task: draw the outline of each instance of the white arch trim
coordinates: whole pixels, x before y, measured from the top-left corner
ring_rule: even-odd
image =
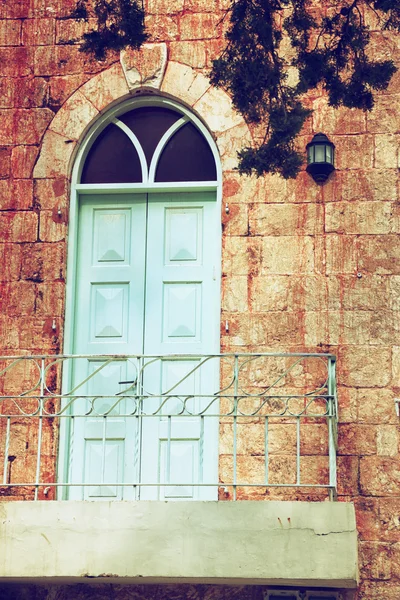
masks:
[[[154,152],[151,163],[149,177],[149,181],[154,182],[156,170],[160,156],[164,148],[171,137],[184,125],[190,120],[186,117],[183,117],[173,124],[165,133],[160,140]]]
[[[127,125],[121,121],[115,118],[111,122],[122,130],[128,137],[134,146],[138,154],[141,166],[142,176],[143,181],[148,181],[148,174],[147,161],[142,147],[137,137]]]

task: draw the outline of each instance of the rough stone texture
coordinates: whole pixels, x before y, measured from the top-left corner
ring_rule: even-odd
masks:
[[[295,181],[286,181],[276,175],[263,178],[240,177],[237,172],[237,151],[263,133],[249,128],[232,108],[227,93],[210,88],[208,76],[212,61],[222,50],[223,11],[230,6],[229,0],[146,0],[146,22],[151,38],[141,52],[126,51],[99,63],[79,52],[78,45],[65,45],[65,37],[80,35],[86,26],[67,18],[75,0],[3,0],[0,4],[0,334],[1,354],[25,355],[62,352],[70,176],[74,153],[91,123],[110,106],[145,90],[177,99],[201,117],[218,144],[223,172],[223,227],[221,345],[223,351],[330,351],[338,356],[339,411],[338,480],[339,501],[355,500],[360,541],[361,582],[357,600],[399,599],[400,511],[399,431],[394,399],[400,398],[400,231],[399,187],[400,76],[397,72],[388,89],[377,95],[373,112],[331,108],[320,90],[308,99],[315,112],[305,127],[299,146],[303,148],[318,130],[327,133],[337,147],[337,169],[325,186],[318,187],[303,170]],[[310,482],[326,475],[326,434],[319,424],[306,423],[300,447],[306,459],[301,470]],[[275,481],[295,477],[293,423],[278,423],[270,436]],[[255,421],[238,437],[240,472],[254,478],[264,474],[262,454],[263,430]],[[13,449],[17,456],[9,465],[16,482],[35,472],[34,455],[26,452],[26,440],[34,442],[36,433],[22,418]],[[290,490],[257,490],[248,488],[240,492],[242,499],[322,499],[321,494],[309,488],[305,494]],[[399,39],[392,32],[372,32],[374,55],[400,62]],[[221,476],[230,474],[232,467],[232,432],[225,422],[221,426]],[[54,474],[56,434],[50,427],[45,430],[43,471],[50,481]],[[29,600],[68,597],[65,589],[21,592]],[[0,393],[30,382],[29,373],[0,379]],[[17,499],[32,498],[32,489],[16,489],[7,496],[0,487],[0,498]],[[110,597],[104,588],[86,593],[85,586],[72,592],[82,598]],[[218,597],[221,588],[189,589],[193,597]],[[116,599],[137,598],[137,591],[114,588]],[[4,462],[2,437],[4,430],[0,428],[0,466]],[[268,379],[260,368],[257,390]],[[12,589],[6,592],[13,600],[19,598]],[[371,14],[369,19],[374,29],[378,25]]]

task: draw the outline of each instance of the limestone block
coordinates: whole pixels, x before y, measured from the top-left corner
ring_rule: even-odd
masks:
[[[265,481],[265,460],[263,456],[254,456],[250,457],[242,455],[239,455],[236,462],[237,466],[237,481],[244,483],[261,483]],[[233,482],[233,456],[229,455],[220,455],[219,470],[220,481],[223,483],[229,483]],[[287,457],[277,457],[283,460]]]
[[[31,211],[12,211],[0,213],[0,239],[5,242],[29,242],[36,241],[37,237],[37,225],[38,219],[37,214]]]
[[[197,69],[203,69],[206,65],[206,49],[204,41],[193,41],[195,40],[189,42],[181,41],[172,42],[169,47],[169,59],[172,61],[187,65]]]
[[[74,19],[68,18],[66,19],[57,19],[56,23],[55,40],[55,44],[64,44],[69,41],[74,41],[75,44],[79,42],[85,33],[87,33],[96,28],[96,21],[94,18],[90,18],[86,21],[77,21]]]
[[[231,101],[228,95],[220,89],[210,87],[193,106],[193,107],[203,118],[214,133],[221,133],[231,129],[231,139],[235,139],[237,132],[232,129],[238,126],[244,126],[243,117],[233,109]],[[242,144],[247,142],[245,135]],[[220,153],[223,157],[223,152]]]
[[[189,67],[176,62],[169,61],[161,87],[161,91],[165,92],[192,106],[196,103],[199,98],[209,89],[210,85],[208,80],[203,74],[198,74]]]
[[[339,384],[338,387],[337,392],[339,408],[339,423],[352,423],[358,421],[357,410],[358,409],[357,394],[358,390],[344,387]],[[366,422],[361,420],[360,422]]]
[[[238,237],[230,237],[225,239],[223,251],[223,271],[227,274],[233,274],[236,276],[243,275],[256,274],[261,266],[261,240],[257,239]]]
[[[249,130],[246,124],[244,122],[219,134],[217,140],[217,145],[220,153],[222,168],[229,171],[232,170],[237,169],[238,165],[238,153],[240,150],[250,146],[252,142]],[[219,127],[223,126],[221,121]],[[216,123],[217,120],[213,121]]]
[[[140,51],[130,49],[121,51],[120,60],[129,90],[142,86],[160,89],[165,72],[167,61],[167,47],[165,43],[150,43],[144,45]]]
[[[365,542],[361,541],[359,546],[360,554],[360,572],[363,579],[386,580],[390,579],[391,575],[391,558],[393,553],[391,546],[385,543],[373,542]]]
[[[184,7],[185,0],[147,0],[147,8],[146,12],[149,14],[165,14],[167,15],[177,13],[182,11]]]
[[[296,426],[295,423],[287,424],[275,424],[271,418],[268,429],[268,451],[270,455],[287,455],[296,456],[297,444]],[[263,441],[261,436],[261,442]]]
[[[36,203],[43,209],[48,210],[52,210],[60,208],[62,211],[66,210],[69,201],[69,197],[68,193],[69,189],[69,182],[67,178],[60,177],[56,179],[40,179],[34,180],[34,194]]]
[[[58,242],[66,239],[67,227],[66,210],[62,211],[59,216],[57,209],[52,211],[48,210],[41,210],[39,216],[39,239],[43,242]]]
[[[392,374],[393,378],[392,383],[393,386],[400,387],[400,347],[398,346],[393,346],[392,351]]]
[[[336,127],[336,110],[329,105],[326,97],[318,97],[313,100],[312,105],[313,114],[312,115],[312,127],[314,132],[322,131],[329,136],[335,133]]]
[[[45,283],[36,285],[35,313],[39,316],[54,316],[63,317],[63,311],[65,292],[65,283],[63,282],[55,281],[50,284]]]
[[[326,236],[325,240],[326,248],[326,273],[355,273],[357,269],[357,239],[355,236],[347,235],[338,235],[332,234]]]
[[[76,143],[72,141],[67,137],[57,134],[49,129],[44,137],[41,152],[38,160],[34,169],[33,176],[38,179],[43,178],[58,178],[64,176],[68,177],[70,162]]]
[[[333,136],[331,141],[335,143],[335,160],[336,168],[341,169],[369,169],[373,167],[374,151],[374,140],[372,136],[364,134],[362,135]]]
[[[337,482],[338,495],[343,496],[348,495],[352,497],[359,494],[359,457],[355,456],[337,456],[337,473],[338,477]]]
[[[345,107],[339,107],[335,109],[335,133],[340,135],[365,133],[366,129],[366,112],[358,109],[353,109]],[[324,131],[322,123],[322,128],[315,129],[315,131]]]
[[[129,94],[129,90],[123,70],[120,63],[116,64],[92,78],[85,84],[79,90],[91,103],[99,112],[108,107],[112,102],[122,99]]]
[[[279,237],[267,236],[262,239],[262,248],[263,256],[261,270],[261,274],[289,274],[312,273],[314,268],[314,247],[313,238],[309,236],[300,237],[290,236]]]
[[[310,235],[323,232],[323,213],[322,206],[313,204],[256,204],[252,205],[249,216],[249,225],[251,235],[275,235],[279,236],[292,235]]]
[[[21,266],[21,260],[22,246],[18,244],[8,243],[3,243],[3,239],[0,245],[0,259],[2,266],[0,270],[0,282],[18,280],[20,276]]]
[[[316,202],[321,201],[323,192],[322,186],[315,185],[314,181],[306,171],[301,171],[296,178],[287,180],[287,193],[285,202],[298,202],[302,203],[307,202]],[[282,179],[279,175],[279,178],[282,182]],[[334,177],[333,173],[332,179]]]
[[[248,309],[248,297],[247,288],[248,284],[246,276],[232,276],[234,277],[224,278],[222,285],[222,310],[229,312],[246,312]]]
[[[228,171],[224,170],[223,175],[223,198],[229,204],[232,202],[240,204],[243,204],[247,202],[263,201],[264,197],[262,188],[259,184],[263,181],[255,177],[241,176],[235,171]]]
[[[22,145],[21,146],[17,146],[12,149],[11,161],[13,176],[18,179],[28,179],[31,177],[33,168],[39,151],[37,147]]]
[[[185,7],[187,10],[201,12],[209,12],[216,13],[218,10],[220,2],[217,0],[185,0]],[[221,7],[222,9],[225,7]]]
[[[41,18],[27,19],[23,21],[22,36],[23,44],[26,46],[40,46],[51,45],[55,43],[55,24],[56,22],[54,18],[48,17],[50,18]]]
[[[363,455],[376,454],[377,444],[377,433],[376,428],[370,425],[348,424],[340,424],[338,432],[338,453],[341,455]]]
[[[19,46],[21,39],[21,20],[6,19],[8,20],[0,20],[0,46]]]
[[[0,179],[6,178],[9,177],[10,173],[11,163],[11,148],[3,147],[4,148],[0,148]]]
[[[62,107],[62,106],[70,96],[88,80],[90,79],[90,74],[82,72],[77,74],[61,76],[55,76],[50,79],[50,87],[49,94],[51,105],[57,108]]]
[[[339,375],[339,380],[345,385],[355,386],[364,388],[381,387],[385,387],[391,380],[391,352],[390,348],[370,346],[343,346],[339,351],[338,367]]]
[[[249,343],[255,346],[259,344],[269,345],[270,347],[283,349],[304,343],[304,313],[280,312],[271,312],[264,315],[256,314],[251,316],[249,326]]]
[[[389,299],[390,287],[394,278],[388,278],[384,276],[378,276],[366,274],[361,279],[354,276],[347,276],[341,277],[341,283],[342,305],[343,309],[368,310],[378,310],[387,309],[389,305]]]
[[[377,235],[375,236],[364,236],[359,238],[359,259],[358,263],[360,271],[369,273],[384,274],[400,274],[400,238],[396,235]]]
[[[64,75],[69,75],[78,74],[87,71],[94,73],[104,69],[104,64],[91,58],[79,51],[79,46],[71,45],[59,45],[57,46],[37,46],[34,50],[34,69],[35,75],[43,76]]]
[[[192,40],[218,38],[219,36],[219,31],[221,24],[221,16],[218,14],[200,13],[187,13],[182,15],[180,19],[180,35],[182,40]]]
[[[13,4],[5,3],[0,4],[0,18],[6,18],[10,19],[15,18],[24,18],[28,17],[30,11],[30,7],[31,3],[27,0],[22,0],[18,3],[11,3]]]
[[[389,345],[397,340],[394,337],[395,334],[392,311],[345,311],[343,314],[343,328],[341,332],[341,341],[345,344],[372,344]]]
[[[1,288],[1,293],[3,305],[3,312],[10,317],[24,315],[30,315],[33,313],[35,305],[35,291],[33,283],[29,282],[12,282],[14,283],[3,284]]]
[[[340,193],[341,199],[345,201],[366,200],[379,201],[396,200],[397,196],[397,169],[375,169],[363,170],[350,170],[341,172],[341,182]]]
[[[364,582],[362,582],[359,588],[359,593],[363,600],[376,600],[377,598],[381,598],[387,600],[397,600],[400,596],[400,586],[397,585],[388,581],[383,582],[371,580],[367,580]]]
[[[377,428],[377,456],[397,456],[399,452],[399,444],[398,425],[379,425]]]
[[[22,249],[21,268],[21,278],[25,280],[31,280],[37,283],[55,281],[63,281],[65,272],[66,250],[64,241],[57,243],[25,244]]]
[[[384,95],[378,94],[375,100],[375,104],[373,110],[367,114],[367,130],[371,133],[397,133],[400,129],[400,115],[398,110],[399,100],[399,95],[397,94]]]
[[[228,204],[229,214],[226,213],[226,207],[222,206],[222,213],[221,217],[224,235],[229,236],[245,236],[249,234],[248,215],[248,205],[241,203],[233,203],[229,202]]]
[[[283,276],[270,275],[266,276],[259,276],[251,278],[250,283],[250,297],[251,309],[255,312],[275,311],[279,310],[282,311],[293,310],[295,307],[294,303],[293,282],[289,276]]]
[[[12,108],[14,105],[14,89],[12,85],[15,79],[8,77],[0,77],[0,108]]]
[[[259,456],[263,460],[265,453],[265,442],[264,427],[262,422],[255,423],[248,419],[242,419],[237,423],[236,432],[236,451],[238,456],[246,457],[251,456]],[[234,430],[231,418],[229,422],[221,425],[219,442],[220,454],[225,455],[232,455],[234,443]]]
[[[360,458],[360,484],[362,494],[369,496],[398,496],[398,492],[400,483],[400,465],[397,458],[376,456],[369,456]]]
[[[210,39],[205,41],[206,51],[206,68],[211,69],[213,65],[213,61],[220,57],[224,49],[225,49],[226,43],[224,38],[217,39]]]
[[[19,77],[25,77],[31,75],[33,71],[32,67],[33,63],[33,48],[21,47],[5,47],[0,49],[0,63],[2,66],[2,76]]]
[[[19,343],[18,330],[14,327],[10,328],[10,319],[5,315],[0,315],[0,338],[2,341],[2,352],[5,354],[14,355],[17,348],[19,351]]]
[[[372,539],[377,539],[386,540],[392,542],[400,542],[400,499],[395,497],[389,497],[387,498],[381,498],[377,501],[378,509],[377,513],[378,517],[377,522],[379,530],[379,537],[375,537]]]
[[[98,114],[98,110],[94,106],[79,90],[69,98],[53,119],[49,128],[53,132],[59,134],[70,140],[79,140]]]
[[[6,109],[0,111],[0,144],[4,146],[8,146],[13,144],[14,140],[13,121],[12,116],[15,111]]]
[[[357,411],[357,419],[359,423],[367,423],[380,425],[383,424],[398,424],[398,418],[395,411],[394,394],[391,389],[360,389],[356,391]],[[393,381],[394,385],[397,385],[396,381]],[[395,359],[393,356],[393,363],[395,363]]]
[[[145,23],[146,29],[150,34],[150,42],[164,42],[166,39],[172,41],[179,38],[179,33],[178,20],[177,16],[169,16],[156,14],[152,15],[148,13],[145,17]]]
[[[305,456],[301,457],[300,468],[300,480],[302,484],[306,484],[315,485],[320,484],[329,485],[329,461],[328,456]]]
[[[326,204],[326,231],[350,234],[374,234],[389,233],[391,229],[391,211],[392,207],[389,202],[339,202]]]
[[[0,180],[0,210],[26,210],[32,208],[33,204],[33,182],[30,180],[24,180],[8,179],[6,180]]]
[[[305,313],[304,321],[305,331],[305,341],[306,345],[311,347],[331,345],[335,346],[339,344],[341,322],[340,313],[336,311],[310,311]]]
[[[399,164],[399,155],[398,151],[399,145],[399,135],[384,134],[380,134],[374,136],[374,166],[377,168],[398,168]]]
[[[300,431],[300,456],[316,456],[320,455],[324,456],[328,456],[328,428],[326,423],[322,420],[318,423],[317,419],[311,419],[307,422],[301,422]]]

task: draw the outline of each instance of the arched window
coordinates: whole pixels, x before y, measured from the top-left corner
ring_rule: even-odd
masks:
[[[128,111],[108,124],[94,142],[85,161],[80,181],[84,184],[125,183],[150,183],[202,181],[217,181],[217,176],[215,160],[210,147],[197,127],[185,116],[171,109],[160,106],[145,106]]]

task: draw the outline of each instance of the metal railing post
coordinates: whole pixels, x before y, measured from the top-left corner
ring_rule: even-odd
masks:
[[[327,410],[329,445],[329,494],[330,500],[335,500],[337,495],[337,421],[338,417],[337,404],[336,377],[336,357],[328,357],[328,410]]]

